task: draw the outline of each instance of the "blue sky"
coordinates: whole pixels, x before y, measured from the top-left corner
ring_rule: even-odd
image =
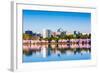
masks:
[[[74,30],[87,33],[91,32],[91,15],[90,13],[86,13],[72,12],[61,12],[51,11],[47,11],[31,10],[23,10],[23,32],[25,32],[27,30],[32,30],[34,32],[42,32],[43,29],[49,29],[53,31],[57,31],[57,29],[61,28],[66,31],[71,32],[75,31]]]

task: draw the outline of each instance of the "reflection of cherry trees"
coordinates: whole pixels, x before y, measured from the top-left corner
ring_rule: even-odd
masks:
[[[52,44],[46,45],[40,45],[34,44],[36,45],[31,45],[31,47],[24,45],[23,44],[23,49],[24,53],[29,54],[29,52],[32,53],[32,52],[35,53],[37,52],[40,53],[38,52],[43,53],[44,49],[46,50],[44,51],[48,54],[51,53],[55,54],[59,54],[60,55],[62,53],[70,54],[69,53],[71,54],[72,52],[73,54],[82,53],[88,52],[88,54],[91,50],[91,45],[89,44],[69,44],[71,45],[63,44],[57,44],[53,45],[55,44],[51,45]],[[26,48],[26,49],[25,50],[25,48]],[[48,52],[49,53],[47,53],[47,52]],[[45,57],[46,57],[46,56],[45,55]]]
[[[91,39],[86,38],[88,39],[86,39],[69,39],[71,40],[67,39],[61,39],[57,41],[53,40],[50,41],[50,42],[47,40],[37,40],[27,39],[23,40],[23,53],[27,55],[32,55],[32,53],[33,53],[37,54],[36,53],[40,54],[44,52],[42,51],[46,52],[46,54],[44,54],[44,56],[45,58],[48,53],[48,56],[52,53],[57,55],[60,56],[60,54],[67,53],[65,54],[70,54],[68,53],[73,54],[81,53],[81,55],[86,52],[91,52]],[[28,37],[28,38],[32,38],[30,37],[32,36]],[[45,48],[45,51],[44,50]]]

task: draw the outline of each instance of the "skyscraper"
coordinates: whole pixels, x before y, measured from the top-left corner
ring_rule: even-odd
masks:
[[[25,34],[33,35],[32,34],[34,33],[32,31],[28,30],[24,32],[26,33]]]
[[[43,29],[43,38],[51,37],[51,30],[47,29]]]

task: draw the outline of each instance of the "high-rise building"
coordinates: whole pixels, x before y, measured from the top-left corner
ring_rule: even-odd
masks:
[[[77,33],[77,31],[74,31],[74,35],[78,34]]]
[[[43,29],[43,38],[51,37],[51,30],[47,29]]]
[[[28,30],[24,32],[26,33],[25,34],[33,35],[32,34],[34,33],[32,31]]]
[[[74,35],[77,35],[81,33],[78,31],[74,31]]]
[[[60,35],[66,35],[67,33],[67,31],[66,31],[61,28],[60,27],[57,31],[57,34]]]

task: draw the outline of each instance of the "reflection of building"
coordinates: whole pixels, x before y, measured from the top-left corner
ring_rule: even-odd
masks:
[[[51,37],[51,30],[47,29],[43,29],[43,38]]]
[[[43,58],[45,58],[51,55],[51,45],[48,45],[48,49],[47,47],[42,47],[42,52]]]

